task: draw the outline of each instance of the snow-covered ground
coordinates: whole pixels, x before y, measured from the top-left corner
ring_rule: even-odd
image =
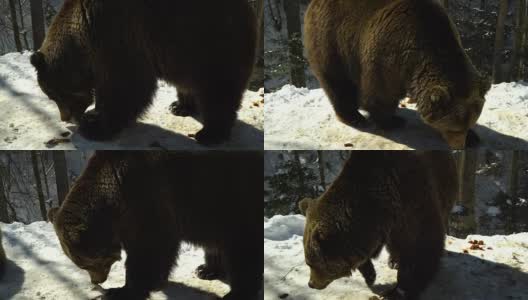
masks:
[[[465,240],[448,237],[446,243],[446,254],[443,258],[441,270],[420,299],[427,300],[528,300],[528,232],[505,236],[488,236],[470,235]],[[309,269],[304,262],[302,239],[304,220],[304,216],[293,215],[289,216],[275,216],[269,219],[264,218],[264,246],[265,252],[264,291],[266,300],[278,299],[323,300],[349,300],[378,299],[376,294],[388,288],[396,282],[396,271],[387,267],[388,253],[384,250],[374,263],[377,273],[377,277],[374,292],[369,289],[358,272],[354,272],[352,276],[335,281],[322,291],[310,289],[307,285],[309,277]],[[483,250],[470,250],[469,240],[483,240]]]
[[[291,150],[300,149],[312,150],[317,149],[361,149],[384,150],[421,149],[447,149],[447,145],[437,133],[421,121],[415,110],[415,105],[406,104],[407,108],[399,109],[398,115],[402,116],[408,121],[404,129],[385,131],[372,128],[368,128],[363,131],[357,130],[338,121],[330,103],[322,89],[316,89],[312,90],[286,85],[277,91],[265,94],[266,103],[264,111],[265,150],[287,149]],[[482,141],[482,147],[494,149],[528,149],[528,85],[524,83],[503,83],[494,85],[486,97],[487,100],[477,125],[476,130]]]
[[[126,129],[115,141],[103,143],[86,140],[76,133],[76,127],[70,124],[61,122],[56,104],[45,96],[38,86],[36,79],[36,73],[29,61],[30,52],[22,53],[11,53],[0,57],[0,108],[0,148],[4,150],[12,149],[16,150],[23,149],[33,150],[44,149],[121,149],[125,148],[146,149],[165,148],[170,149],[205,149],[187,135],[195,133],[202,127],[201,123],[190,117],[176,117],[169,112],[169,105],[177,99],[175,88],[163,82],[159,82],[159,89],[151,107],[145,117],[132,128]],[[261,93],[257,92],[247,91],[238,115],[239,119],[233,129],[231,139],[217,148],[228,148],[263,149],[263,98]],[[69,138],[72,142],[62,143],[52,147],[45,144],[52,139],[63,138],[61,134],[74,133]]]
[[[88,273],[76,267],[63,253],[59,245],[51,223],[41,222],[36,222],[29,225],[24,225],[20,223],[6,224],[0,224],[3,235],[3,242],[8,260],[6,276],[0,283],[0,299],[38,300],[71,300],[92,299],[101,295],[101,290],[91,284]],[[195,268],[203,263],[203,251],[186,244],[181,249],[177,267],[175,267],[169,280],[169,286],[162,291],[153,293],[151,299],[157,300],[166,299],[213,300],[226,294],[229,290],[229,286],[217,280],[209,281],[198,279],[194,273]],[[124,286],[125,274],[124,262],[125,257],[123,252],[123,261],[115,262],[107,281],[101,285],[104,289]]]

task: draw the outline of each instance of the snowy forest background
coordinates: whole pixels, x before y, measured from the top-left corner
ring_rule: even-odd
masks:
[[[456,237],[464,238],[469,234],[493,235],[498,234],[509,234],[528,231],[528,152],[518,151],[489,151],[458,151],[453,153],[457,163],[460,180],[459,198],[451,216],[449,234]],[[264,167],[264,216],[269,217],[279,214],[285,215],[299,213],[297,202],[306,197],[319,197],[333,181],[339,173],[350,152],[346,151],[266,151]]]
[[[525,80],[528,78],[528,65],[526,61],[528,57],[528,36],[527,0],[438,0],[445,6],[460,32],[463,45],[473,62],[480,71],[493,77],[495,83]],[[310,71],[305,57],[302,42],[302,33],[304,14],[310,0],[264,0],[265,64],[265,87],[267,92],[272,92],[279,89],[286,84],[291,84],[297,87],[319,88],[319,84]]]
[[[6,223],[17,222],[27,224],[37,221],[47,220],[47,211],[52,207],[56,207],[61,204],[74,180],[79,176],[92,152],[88,151],[0,151],[0,222]]]

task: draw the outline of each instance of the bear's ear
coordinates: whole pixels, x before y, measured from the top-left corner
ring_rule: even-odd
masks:
[[[446,115],[450,108],[451,97],[447,88],[442,86],[433,86],[426,94],[425,105],[422,105],[425,113],[429,115],[430,121],[434,122]]]
[[[446,87],[438,86],[434,86],[428,93],[428,100],[433,104],[435,104],[446,103],[450,101],[450,97],[449,92]]]
[[[315,199],[307,198],[305,198],[299,202],[299,208],[302,214],[302,215],[306,216],[306,213],[308,209],[315,201]]]
[[[480,79],[479,86],[479,90],[481,98],[482,97],[484,97],[490,89],[491,87],[491,79],[487,76],[482,76]]]
[[[52,208],[48,211],[47,216],[49,221],[53,223],[57,214],[59,210],[59,208],[55,207],[53,208]]]
[[[38,70],[36,71],[40,71],[44,69],[46,65],[46,63],[44,55],[39,51],[35,52],[30,56],[30,61],[33,66]]]

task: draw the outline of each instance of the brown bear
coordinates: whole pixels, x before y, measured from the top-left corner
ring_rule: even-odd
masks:
[[[4,276],[6,265],[6,257],[5,252],[3,248],[2,241],[2,233],[0,229],[0,279]]]
[[[229,136],[254,64],[256,41],[256,18],[247,0],[219,1],[215,0],[187,1],[162,0],[152,1],[124,0],[103,1],[93,0],[66,0],[51,24],[42,46],[30,58],[37,71],[38,83],[46,95],[57,103],[63,121],[79,121],[79,132],[86,138],[97,140],[111,139],[142,115],[151,103],[157,87],[157,80],[162,79],[175,86],[178,93],[178,101],[171,104],[171,110],[176,116],[201,115],[204,126],[196,135],[196,140],[202,144],[215,144],[225,141]],[[95,110],[84,111],[95,101]]]
[[[455,163],[449,152],[376,152],[354,151],[338,176],[325,193],[317,199],[304,199],[299,204],[300,210],[306,217],[306,224],[304,234],[304,247],[306,264],[310,267],[310,276],[309,287],[317,289],[325,289],[333,280],[351,275],[351,271],[359,269],[369,287],[375,282],[376,274],[371,259],[378,256],[383,246],[386,246],[390,256],[389,266],[398,269],[396,288],[387,293],[387,299],[416,299],[433,278],[438,268],[443,251],[448,216],[456,199],[457,191],[457,175]]]
[[[418,112],[425,123],[438,131],[452,148],[464,148],[467,140],[468,147],[478,142],[478,135],[469,129],[474,126],[482,110],[485,101],[484,97],[490,87],[490,81],[478,72],[463,49],[458,32],[442,6],[435,0],[312,0],[305,15],[305,45],[310,66],[330,100],[339,119],[350,126],[363,127],[367,125],[366,119],[358,112],[359,107],[366,110],[374,122],[381,128],[402,127],[406,121],[394,115],[400,100],[407,96],[416,103]]]
[[[99,284],[106,280],[112,264],[121,258],[121,249],[126,252],[126,282],[123,287],[106,291],[103,299],[146,299],[152,291],[161,289],[165,286],[172,268],[176,263],[181,242],[188,242],[205,249],[205,264],[197,268],[198,276],[203,279],[225,278],[232,290],[222,299],[254,299],[262,286],[263,273],[262,208],[262,191],[263,169],[261,152],[164,152],[98,151],[89,161],[86,168],[72,187],[61,207],[49,210],[48,216],[52,222],[64,253],[80,268],[89,272],[92,283]]]

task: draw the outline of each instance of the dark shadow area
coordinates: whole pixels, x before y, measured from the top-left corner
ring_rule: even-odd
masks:
[[[77,295],[84,296],[84,298],[88,298],[88,295],[84,291],[79,288],[77,283],[70,279],[70,277],[66,274],[61,273],[54,264],[54,262],[48,261],[40,257],[38,253],[34,253],[29,245],[20,240],[9,232],[3,232],[3,236],[8,243],[14,248],[18,248],[24,253],[24,257],[28,260],[32,260],[35,264],[40,266],[46,269],[48,274],[54,277],[59,281],[63,282],[67,284],[74,290]],[[35,233],[37,235],[41,234]],[[46,240],[48,243],[50,242]]]
[[[219,145],[208,147],[203,146],[197,143],[195,139],[174,131],[165,129],[156,125],[138,122],[133,126],[124,130],[120,135],[111,141],[103,142],[92,141],[84,138],[77,132],[78,127],[74,125],[66,126],[73,133],[71,137],[71,142],[77,149],[104,150],[113,150],[122,148],[140,150],[154,150],[158,149],[173,150],[201,150],[224,149],[263,149],[263,132],[248,124],[240,121],[237,121],[229,141]],[[54,149],[51,145],[50,149]]]
[[[166,288],[161,291],[166,295],[168,299],[194,299],[198,300],[202,299],[205,300],[218,299],[222,299],[218,295],[198,289],[199,288],[190,287],[184,284],[175,282],[169,282]]]
[[[441,267],[435,278],[421,297],[421,299],[436,300],[450,299],[451,300],[465,300],[469,299],[490,300],[521,300],[528,299],[528,274],[513,266],[494,262],[468,254],[446,251],[443,258]],[[379,295],[394,287],[395,283],[389,284],[374,285],[371,290],[375,293]],[[524,262],[519,262],[520,267]]]
[[[406,120],[405,127],[389,130],[378,129],[373,124],[365,128],[353,128],[359,131],[377,135],[393,141],[397,143],[406,145],[414,149],[421,150],[449,150],[448,146],[437,131],[422,122],[417,111],[405,108],[399,108],[396,114]],[[511,150],[514,144],[516,150],[528,149],[528,141],[504,134],[487,127],[478,124],[474,129],[479,136],[481,140],[477,148],[492,148],[496,150],[506,149]]]
[[[11,299],[20,292],[21,289],[25,280],[25,274],[24,270],[15,263],[8,258],[6,266],[6,271],[4,277],[0,281],[0,299]]]

